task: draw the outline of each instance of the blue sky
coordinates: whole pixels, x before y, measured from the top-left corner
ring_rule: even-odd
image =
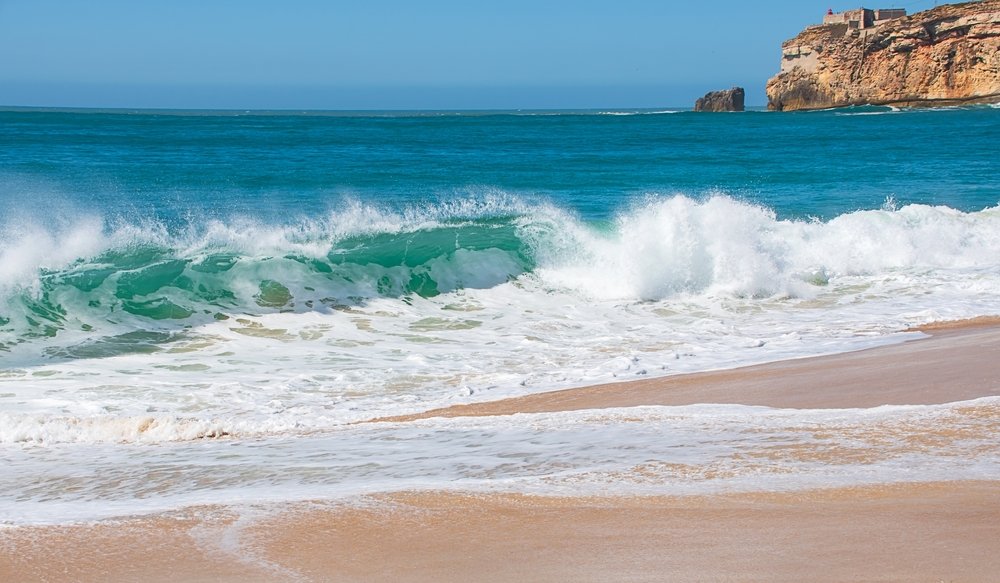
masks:
[[[171,0],[0,0],[0,105],[113,107],[336,109],[444,109],[632,107],[688,106],[705,91],[739,85],[746,87],[749,105],[764,105],[764,83],[779,67],[780,43],[820,19],[828,6],[837,10],[856,7],[856,3],[786,0],[771,2],[560,1],[390,0],[345,1]]]

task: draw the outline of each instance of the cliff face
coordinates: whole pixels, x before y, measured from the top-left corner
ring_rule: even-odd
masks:
[[[865,104],[913,106],[984,102],[1000,102],[1000,0],[984,0],[944,6],[880,24],[872,29],[852,30],[845,24],[812,26],[782,45],[783,57],[781,72],[767,83],[770,110],[820,109]]]

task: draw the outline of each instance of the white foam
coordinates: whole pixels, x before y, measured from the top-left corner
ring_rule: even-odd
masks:
[[[727,405],[648,407],[477,418],[431,419],[405,424],[366,424],[298,438],[188,442],[157,446],[134,445],[64,446],[26,451],[0,450],[6,470],[0,477],[0,522],[18,524],[91,519],[165,510],[187,505],[284,502],[304,500],[338,500],[376,492],[426,489],[532,493],[544,495],[614,495],[685,494],[826,487],[925,480],[997,479],[1000,475],[1000,449],[992,431],[1000,418],[1000,397],[946,405],[881,407],[867,410],[789,410]],[[913,441],[932,434],[935,440]]]
[[[607,111],[603,111],[597,112],[597,115],[616,116],[654,115],[665,115],[681,113],[681,110],[655,110],[651,111],[647,110],[611,110]]]
[[[539,275],[551,285],[570,288],[598,298],[658,300],[686,293],[762,297],[778,295],[809,296],[820,290],[814,283],[845,276],[876,276],[908,269],[997,268],[1000,255],[1000,211],[996,208],[968,214],[945,207],[909,205],[897,210],[861,211],[844,215],[825,223],[775,219],[773,211],[720,195],[701,201],[676,195],[667,199],[657,198],[619,215],[615,232],[606,236],[577,225],[546,230],[544,244],[529,238],[533,232],[541,231],[541,223],[528,226],[529,239],[539,251]]]
[[[240,429],[233,424],[205,419],[186,419],[167,416],[132,416],[98,415],[83,417],[0,413],[0,443],[32,444],[36,445],[58,443],[156,443],[210,438],[240,433]],[[254,427],[247,430],[247,434],[258,434],[267,432],[265,427]]]
[[[82,216],[67,224],[47,228],[33,222],[19,218],[0,227],[0,296],[9,294],[17,287],[35,289],[38,285],[39,270],[62,270],[80,258],[95,254],[108,245],[102,227],[102,220],[93,216]]]

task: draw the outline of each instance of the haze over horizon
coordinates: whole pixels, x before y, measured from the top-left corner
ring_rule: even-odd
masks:
[[[55,0],[0,0],[0,51],[9,57],[0,61],[0,106],[234,109],[560,109],[612,107],[687,107],[707,91],[743,85],[749,106],[765,105],[764,84],[779,69],[780,43],[820,20],[825,9],[851,9],[855,4],[779,1],[762,10],[759,4],[724,0],[708,5],[697,3],[658,3],[624,0],[611,7],[608,3],[553,1],[543,6],[522,0],[475,6],[453,0],[431,0],[418,6],[397,0],[382,0],[361,5],[313,0],[294,0],[278,7],[262,1],[200,3],[187,0],[157,5],[111,0],[83,3]],[[932,6],[931,0],[896,4],[917,10]]]

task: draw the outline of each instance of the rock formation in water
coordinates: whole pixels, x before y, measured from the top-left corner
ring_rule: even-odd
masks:
[[[767,82],[769,109],[786,111],[864,105],[924,106],[1000,102],[1000,0],[983,0],[943,6],[904,17],[872,22],[841,22],[810,27],[782,45],[783,59],[780,73]],[[827,20],[834,21],[838,15],[831,14]]]
[[[739,87],[734,87],[731,89],[720,91],[710,92],[703,97],[696,100],[694,111],[723,112],[744,111],[745,92],[743,88]]]

